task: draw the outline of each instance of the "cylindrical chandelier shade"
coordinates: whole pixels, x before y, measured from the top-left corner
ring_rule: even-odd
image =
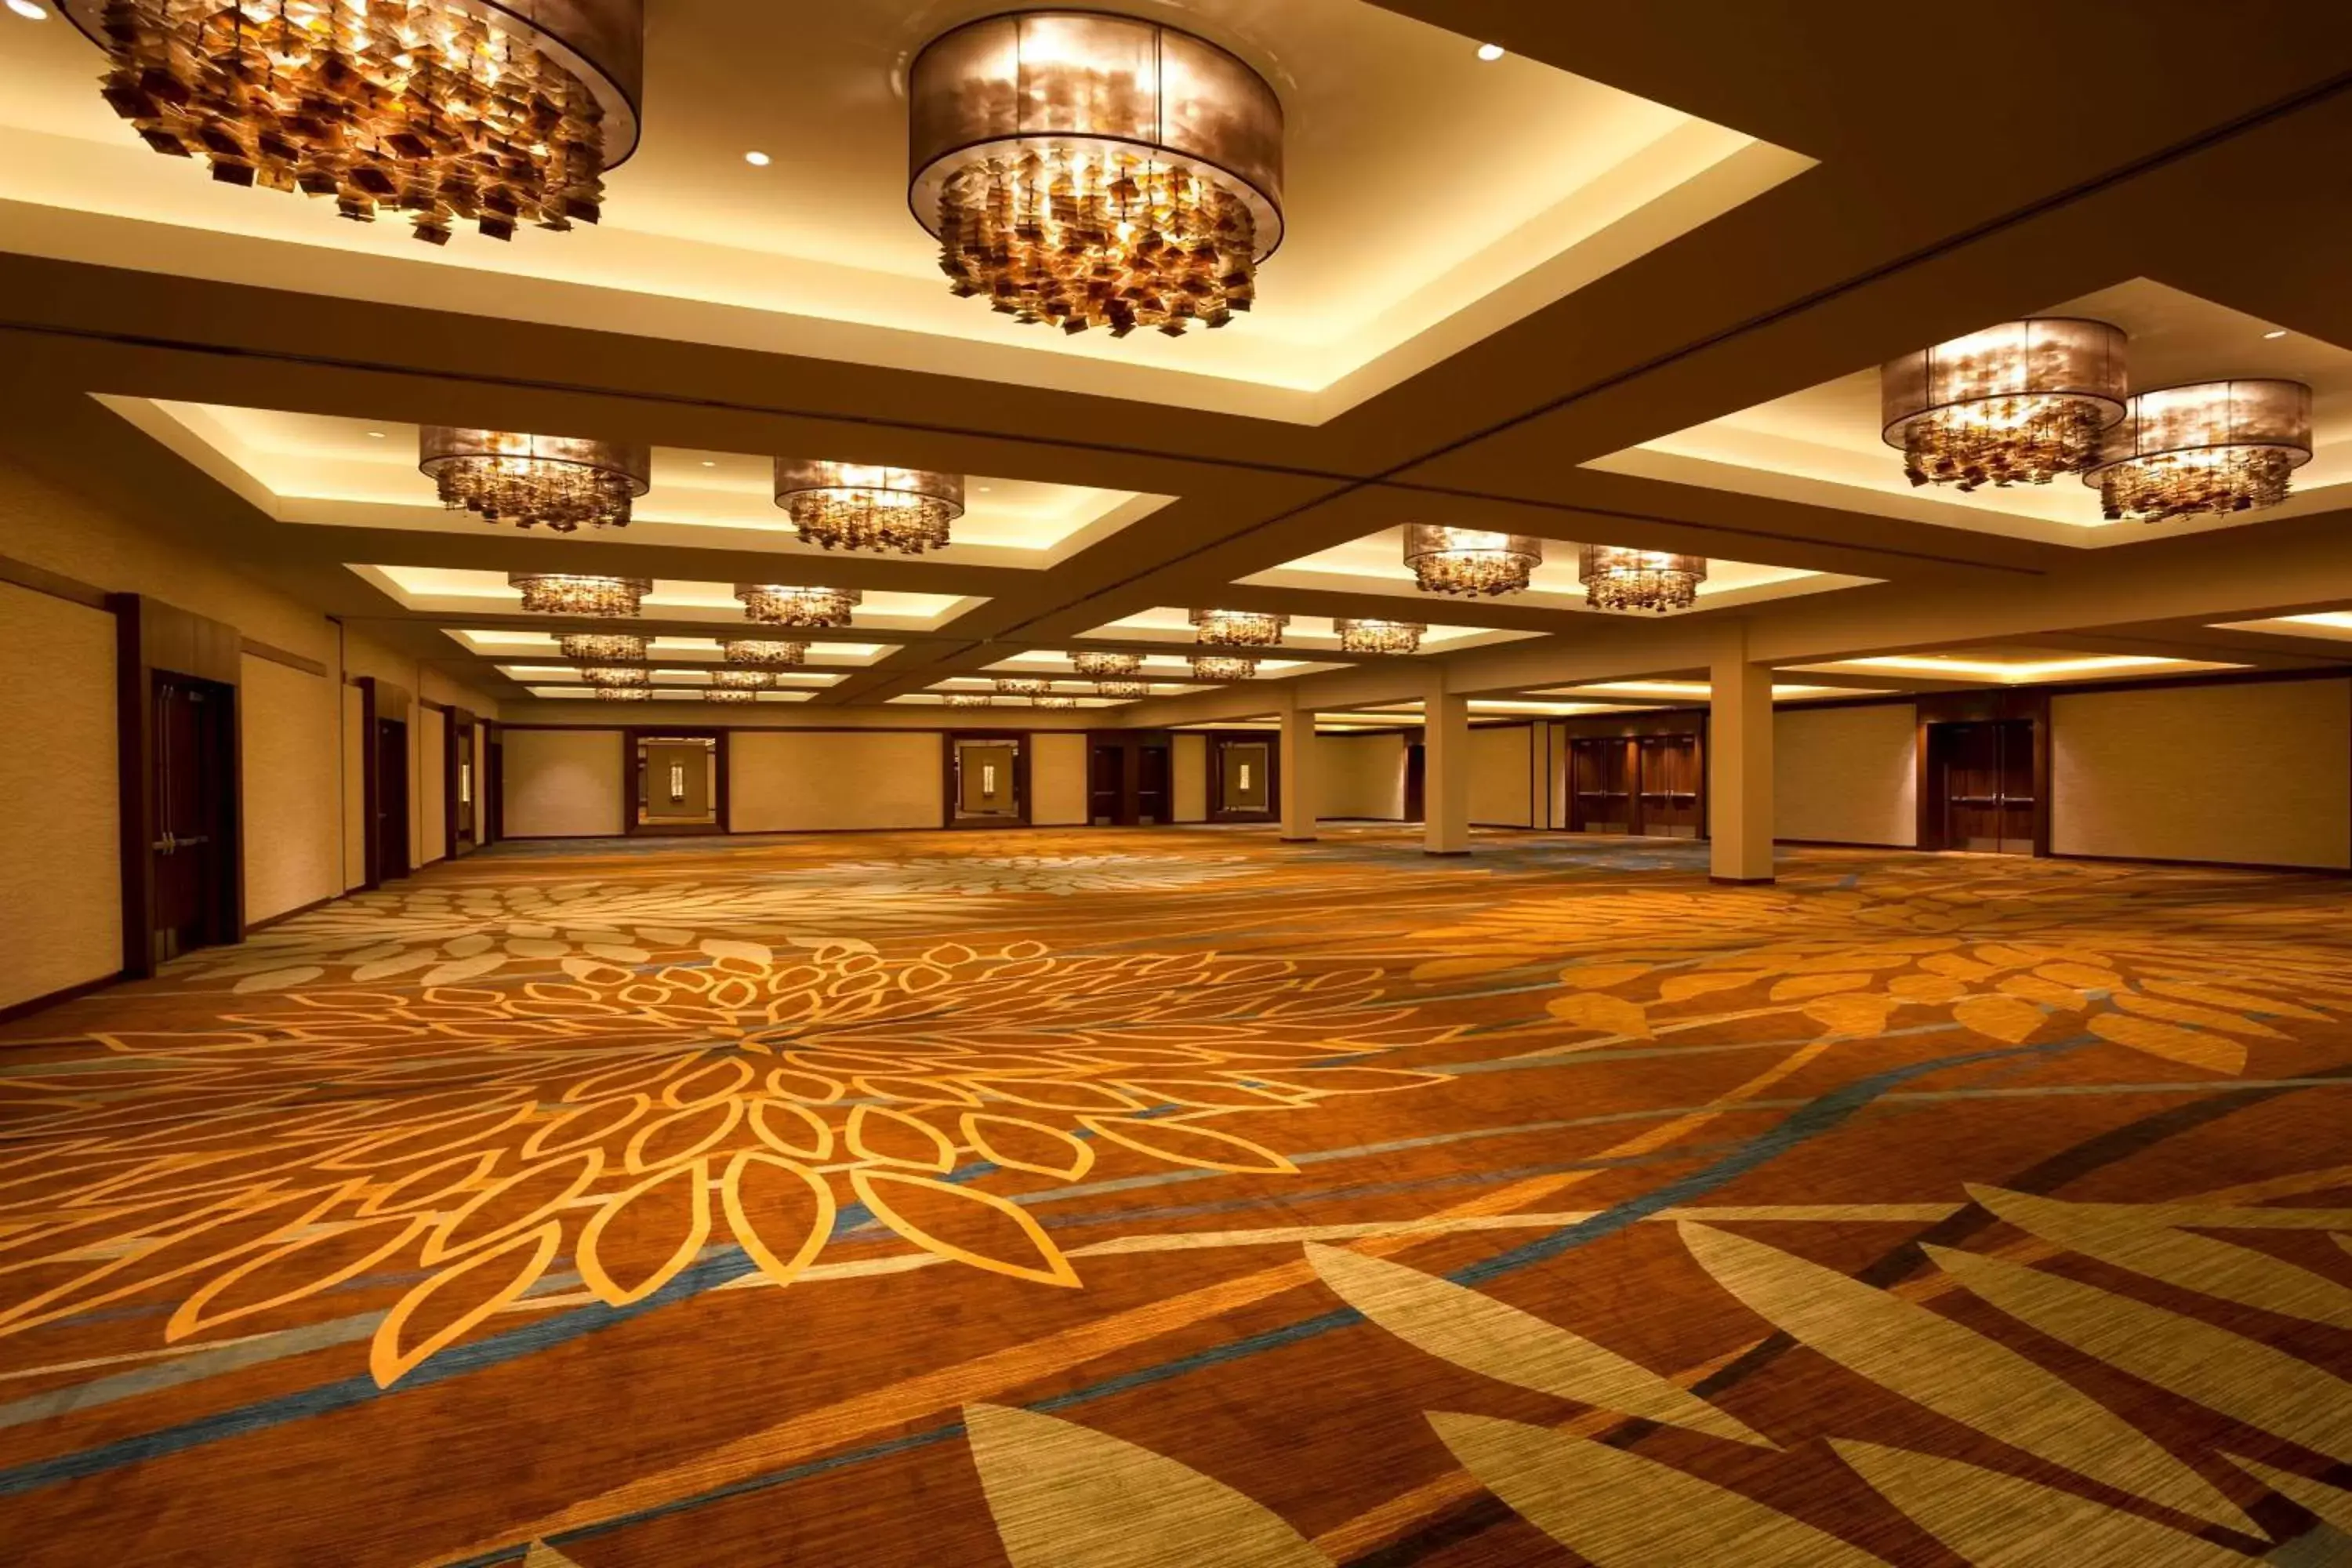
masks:
[[[730,688],[714,687],[704,690],[701,694],[701,700],[707,703],[722,704],[747,704],[755,701],[758,696],[757,691]]]
[[[596,700],[610,701],[650,701],[653,690],[648,686],[599,686],[593,690]]]
[[[1415,653],[1427,629],[1424,624],[1367,618],[1337,618],[1333,623],[1342,651],[1355,653],[1405,655]]]
[[[572,532],[583,525],[619,527],[629,522],[633,500],[650,489],[650,447],[487,430],[427,426],[420,428],[419,468],[435,481],[439,498],[448,510],[469,510],[490,522],[510,522],[526,529],[542,523],[557,532]]]
[[[650,670],[642,666],[610,665],[585,667],[581,671],[581,678],[589,684],[602,688],[616,688],[650,685]]]
[[[1192,321],[1217,328],[1254,303],[1255,268],[1282,239],[1283,110],[1270,84],[1236,57],[1202,38],[1146,20],[1090,11],[1039,10],[986,17],[952,29],[927,45],[909,67],[909,207],[940,245],[940,265],[957,295],[980,296],[1022,322],[1052,322],[1073,333],[1100,325],[1120,337],[1142,325],[1180,336]]]
[[[629,618],[637,616],[643,598],[652,591],[652,580],[570,574],[509,574],[509,584],[520,591],[523,610],[532,613],[596,618]]]
[[[1590,606],[1597,610],[1667,612],[1690,608],[1696,602],[1698,584],[1707,577],[1707,563],[1704,557],[1610,546],[1586,545],[1581,550],[1580,574]]]
[[[964,511],[964,477],[920,470],[823,461],[777,458],[774,472],[776,502],[791,515],[802,541],[823,548],[913,554],[949,544],[950,526]]]
[[[2250,510],[2274,505],[2286,498],[2293,470],[2312,459],[2311,391],[2305,384],[2285,380],[2245,379],[2176,386],[2133,396],[2125,417],[2105,434],[2098,464],[2084,479],[2100,489],[2104,515],[2111,520],[2131,517],[2152,522],[2176,517]]]
[[[1102,679],[1096,682],[1096,691],[1097,695],[1107,699],[1128,700],[1141,699],[1150,695],[1150,688],[1149,682],[1139,679]]]
[[[805,642],[729,637],[720,639],[724,660],[730,665],[752,668],[779,668],[801,667],[805,661],[808,647]]]
[[[944,706],[956,709],[983,709],[992,706],[992,699],[990,694],[974,692],[950,692],[943,694],[941,700]]]
[[[1913,485],[1949,484],[1965,493],[1983,484],[2047,483],[2058,474],[2082,471],[2096,460],[2101,433],[2123,416],[2127,392],[2126,335],[2106,322],[2072,318],[2033,318],[1997,325],[1885,363],[1880,372],[1883,439],[1906,453],[1906,476]]]
[[[713,670],[710,675],[711,686],[720,689],[741,690],[772,689],[778,683],[773,670],[755,668],[726,667]]]
[[[564,658],[585,663],[632,663],[644,661],[647,657],[651,640],[644,637],[626,634],[570,633],[561,635],[557,639],[559,650]]]
[[[733,594],[744,605],[747,619],[759,623],[805,628],[829,628],[849,626],[854,608],[862,602],[862,591],[854,589],[803,587],[777,584],[736,584]]]
[[[1216,609],[1188,611],[1188,619],[1195,629],[1195,641],[1202,646],[1251,647],[1278,646],[1289,619],[1288,615]]]
[[[1141,668],[1141,656],[1130,653],[1095,651],[1081,651],[1072,655],[1073,668],[1078,675],[1095,678],[1127,678],[1138,674]]]
[[[1524,591],[1529,584],[1533,569],[1543,562],[1543,542],[1534,537],[1414,522],[1404,530],[1403,558],[1423,592],[1472,596],[1506,595]]]
[[[1045,694],[1032,699],[1032,705],[1034,709],[1052,710],[1075,710],[1079,705],[1077,698],[1070,695]]]
[[[643,0],[59,0],[63,10],[110,58],[103,94],[156,153],[208,160],[215,181],[332,198],[340,216],[368,222],[383,207],[407,214],[418,238],[445,244],[460,220],[499,240],[525,223],[558,230],[600,216],[604,172],[625,160],[637,143],[644,58]]]
[[[1241,680],[1255,678],[1259,661],[1254,658],[1221,655],[1192,655],[1189,660],[1194,677],[1205,680]]]
[[[999,695],[1033,697],[1047,693],[1051,689],[1051,682],[1045,679],[1023,677],[999,677],[994,679],[994,689]]]

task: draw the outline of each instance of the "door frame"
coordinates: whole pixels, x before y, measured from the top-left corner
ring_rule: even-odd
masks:
[[[178,676],[226,689],[224,747],[228,773],[222,806],[222,879],[212,926],[224,945],[243,942],[246,934],[243,836],[241,668],[244,638],[236,629],[139,594],[110,594],[107,607],[116,616],[117,769],[123,974],[142,979],[157,973],[152,928],[155,910],[154,846],[159,815],[155,797],[154,692],[157,674]]]
[[[447,857],[453,859],[480,846],[482,797],[479,758],[469,754],[475,751],[476,718],[469,710],[451,706],[441,710],[445,729],[443,794]],[[461,780],[466,762],[473,763],[472,811],[462,836],[459,827],[464,805]]]
[[[1924,852],[1947,850],[1945,814],[1940,808],[1930,762],[1931,727],[1943,724],[2012,721],[2030,721],[2033,800],[2032,858],[2051,858],[2050,738],[2051,692],[2030,689],[1998,689],[1983,690],[1920,694],[1916,698],[1915,788],[1916,848]]]
[[[981,829],[1032,826],[1032,731],[1013,730],[954,730],[941,732],[942,826],[949,829]],[[967,741],[986,742],[1012,742],[1014,745],[1014,786],[1019,811],[1015,818],[966,816],[961,814],[957,778],[957,743]]]
[[[637,726],[624,729],[621,752],[623,837],[670,837],[724,836],[731,833],[731,800],[729,786],[730,731],[724,726]],[[714,822],[709,823],[642,824],[637,821],[638,746],[646,739],[714,740],[711,755]]]
[[[1213,823],[1260,823],[1279,821],[1281,811],[1281,749],[1279,734],[1270,731],[1211,732],[1209,734],[1207,790],[1207,819]],[[1223,752],[1234,744],[1254,744],[1265,746],[1268,806],[1264,810],[1226,807],[1223,802]]]
[[[413,826],[404,836],[407,842],[406,863],[389,878],[383,861],[383,837],[379,823],[382,737],[380,720],[404,724],[404,752],[407,747],[406,726],[414,722],[417,710],[412,694],[403,688],[373,676],[353,677],[362,697],[362,803],[363,850],[362,889],[378,890],[385,880],[406,877],[414,871],[417,846]],[[410,757],[404,753],[399,763],[411,779],[411,795],[415,788]]]

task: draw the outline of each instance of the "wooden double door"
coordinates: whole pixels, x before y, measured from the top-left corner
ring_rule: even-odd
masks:
[[[161,672],[153,676],[149,757],[153,775],[150,962],[162,963],[197,946],[241,941],[237,907],[235,795],[237,785],[233,688]]]
[[[1705,836],[1703,749],[1696,732],[1629,737],[1570,738],[1567,823],[1571,831],[1694,838]]]
[[[1163,740],[1134,742],[1123,738],[1101,738],[1090,743],[1088,768],[1088,819],[1090,826],[1155,826],[1169,822],[1171,816],[1171,769],[1170,743]]]
[[[1926,752],[1929,848],[2033,856],[2042,837],[2035,722],[2023,718],[1927,724]]]

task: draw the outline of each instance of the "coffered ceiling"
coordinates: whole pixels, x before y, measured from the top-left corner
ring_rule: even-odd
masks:
[[[2037,12],[2032,52],[1941,12],[1844,1],[1567,8],[1540,0],[1130,0],[1233,47],[1276,83],[1289,122],[1288,230],[1252,314],[1219,332],[1071,340],[950,297],[905,201],[903,67],[924,39],[990,7],[654,0],[643,152],[614,175],[601,227],[432,247],[146,153],[96,98],[97,52],[63,23],[0,16],[0,452],[495,694],[514,719],[592,706],[552,656],[554,632],[608,628],[523,615],[507,574],[559,569],[652,578],[640,630],[688,692],[743,621],[731,584],[773,581],[861,589],[852,626],[810,636],[809,663],[746,722],[840,722],[845,708],[913,715],[1010,672],[1076,681],[1074,649],[1137,651],[1153,694],[1055,721],[1184,725],[1252,720],[1292,704],[1393,724],[1441,681],[1506,717],[1697,701],[1718,658],[1771,664],[1794,701],[1969,684],[2056,683],[2352,664],[2352,7],[2103,0]],[[2313,384],[2317,452],[2285,506],[2213,521],[2105,524],[2083,486],[1914,492],[1880,437],[1874,367],[1889,357],[2021,314],[2097,314],[2128,329],[2136,383],[2265,374]],[[442,511],[414,464],[420,423],[638,441],[655,449],[654,484],[629,529],[551,538]],[[772,502],[776,455],[937,468],[969,475],[971,509],[950,550],[919,558],[803,549]],[[1414,521],[1537,535],[1548,557],[1530,594],[1470,601],[1415,593],[1397,538]],[[1581,542],[1704,554],[1711,574],[1695,608],[1662,617],[1594,613],[1574,581]],[[1287,613],[1289,635],[1249,682],[1196,680],[1182,658],[1188,606]],[[1346,655],[1328,623],[1351,615],[1430,622],[1415,656]]]

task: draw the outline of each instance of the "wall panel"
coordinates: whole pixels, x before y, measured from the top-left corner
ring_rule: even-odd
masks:
[[[1318,817],[1401,820],[1403,815],[1405,739],[1402,734],[1345,735],[1325,734],[1318,736]]]
[[[1779,838],[1909,847],[1917,842],[1916,708],[1910,703],[1826,709],[1781,709],[1774,719],[1775,834]]]
[[[1176,733],[1171,740],[1171,819],[1177,823],[1204,823],[1208,816],[1208,738],[1201,733]]]
[[[1538,763],[1532,725],[1516,725],[1505,727],[1474,728],[1469,732],[1469,820],[1475,824],[1525,827],[1533,826],[1533,773]]]
[[[2336,868],[2352,868],[2352,679],[2327,679],[2063,694],[2052,700],[2052,847],[2054,853]]]
[[[341,885],[345,891],[364,884],[366,861],[364,698],[359,687],[346,684],[340,690],[341,733]]]
[[[0,583],[0,659],[10,673],[0,691],[0,798],[7,806],[0,815],[0,1008],[113,975],[122,967],[116,755],[115,619],[110,614]]]
[[[342,890],[339,812],[341,764],[338,688],[331,679],[247,654],[241,659],[239,701],[246,909],[248,925],[331,897]]]
[[[1088,737],[1081,732],[1036,732],[1031,739],[1031,821],[1033,826],[1082,826],[1088,821]]]
[[[504,740],[504,823],[510,837],[617,836],[624,828],[622,778],[623,733],[619,731],[509,730]]]
[[[417,767],[415,782],[419,830],[417,863],[421,865],[448,857],[446,792],[447,715],[442,710],[419,706],[413,710],[412,722]]]
[[[729,738],[731,825],[736,832],[762,832],[940,827],[943,820],[943,741],[934,732],[735,730]]]

